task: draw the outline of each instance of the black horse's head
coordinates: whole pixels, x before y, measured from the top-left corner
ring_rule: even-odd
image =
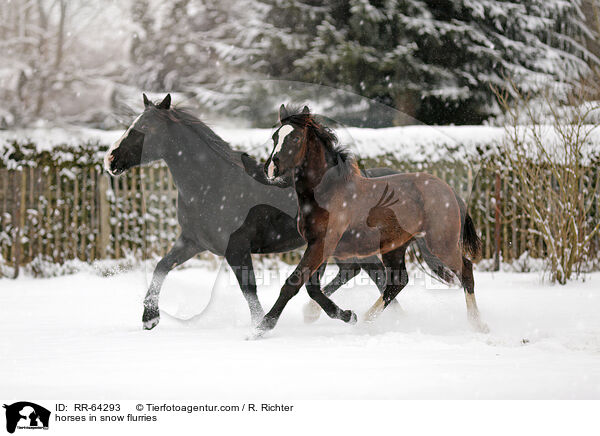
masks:
[[[112,175],[116,176],[133,167],[164,158],[165,146],[162,133],[166,132],[166,123],[167,117],[161,116],[161,111],[169,111],[171,103],[171,98],[169,93],[158,106],[150,102],[144,93],[143,97],[145,109],[132,123],[119,140],[114,143],[107,152],[104,158],[104,168]]]

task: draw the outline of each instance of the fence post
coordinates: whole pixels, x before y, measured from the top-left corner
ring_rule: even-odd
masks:
[[[22,240],[21,233],[21,191],[23,191],[24,187],[22,182],[18,176],[23,171],[16,170],[15,173],[13,193],[13,242],[12,242],[14,249],[12,253],[14,270],[13,275],[13,279],[18,278],[21,259],[21,244]]]
[[[500,268],[500,235],[501,227],[500,206],[501,196],[500,198],[501,184],[500,173],[496,171],[495,180],[495,225],[494,238],[495,246],[494,267],[494,271],[498,271]]]
[[[28,211],[28,246],[27,261],[30,262],[34,259],[34,239],[36,231],[36,227],[34,224],[34,220],[30,218],[30,214]],[[33,211],[35,204],[34,200],[35,192],[35,169],[32,165],[29,169],[29,194],[28,198],[29,208]],[[39,222],[39,216],[36,216],[36,222],[40,223]]]
[[[101,172],[98,177],[99,203],[98,205],[99,209],[99,220],[100,234],[99,234],[97,251],[99,258],[103,259],[107,257],[107,249],[110,242],[110,233],[109,206],[107,193],[109,184],[107,175],[103,172]]]

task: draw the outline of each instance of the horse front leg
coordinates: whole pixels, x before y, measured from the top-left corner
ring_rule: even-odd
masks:
[[[317,321],[320,315],[323,304],[329,310],[328,315],[333,318],[338,318],[348,322],[352,320],[352,311],[339,311],[339,308],[329,299],[324,299],[318,294],[322,293],[327,298],[350,280],[360,273],[361,267],[356,263],[348,263],[338,262],[339,271],[334,279],[324,287],[321,293],[319,282],[320,276],[315,280],[314,277],[319,271],[310,279],[306,286],[311,299],[304,307],[303,311],[305,323],[311,323]],[[316,286],[308,285],[316,280]]]
[[[253,333],[252,338],[258,338],[268,331],[274,328],[283,310],[291,298],[295,296],[301,288],[320,266],[326,258],[323,255],[323,243],[314,243],[309,245],[298,265],[292,274],[286,280],[281,290],[278,298],[269,312],[264,317]]]
[[[244,233],[235,232],[231,237],[225,255],[227,261],[236,276],[238,283],[247,302],[251,313],[251,321],[253,326],[257,325],[262,319],[264,315],[263,309],[257,296],[257,291],[256,282],[251,255],[250,241],[248,236]]]
[[[354,324],[357,322],[357,317],[355,313],[350,310],[343,310],[338,306],[321,290],[319,276],[320,270],[317,270],[310,279],[306,286],[309,295],[313,301],[317,303],[320,307],[330,318],[339,319],[347,323]]]
[[[341,287],[360,273],[361,269],[365,271],[376,285],[383,296],[386,286],[386,271],[382,263],[377,256],[372,256],[362,259],[357,259],[353,262],[338,262],[339,271],[336,277],[327,285],[323,289],[323,294],[329,297]],[[310,300],[304,307],[303,311],[304,315],[304,322],[311,323],[316,321],[320,318],[321,308],[315,300]],[[396,299],[390,304],[394,304],[397,308],[401,309]]]
[[[160,320],[160,313],[158,304],[161,287],[167,275],[172,269],[188,260],[196,254],[204,250],[199,248],[196,243],[182,236],[180,236],[171,249],[158,263],[154,271],[150,285],[144,300],[144,310],[142,320],[144,329],[150,330],[156,326]]]

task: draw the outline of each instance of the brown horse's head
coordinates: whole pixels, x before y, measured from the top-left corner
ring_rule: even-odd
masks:
[[[279,120],[281,125],[272,136],[274,147],[264,167],[265,173],[269,180],[273,181],[279,177],[289,173],[294,167],[298,166],[304,157],[305,149],[305,142],[303,138],[305,134],[305,126],[311,118],[310,110],[306,105],[300,114],[291,114],[282,103],[279,112]]]

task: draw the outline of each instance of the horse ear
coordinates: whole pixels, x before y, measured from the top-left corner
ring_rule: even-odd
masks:
[[[160,109],[169,109],[171,104],[171,98],[170,94],[167,94],[165,98],[163,100],[157,107]]]
[[[310,110],[307,105],[305,105],[302,110],[302,114],[310,114]]]
[[[144,106],[147,107],[152,104],[151,103],[149,99],[148,99],[145,93],[144,92],[143,97]]]
[[[279,109],[279,120],[280,122],[285,119],[289,117],[289,114],[284,104],[282,104]]]

